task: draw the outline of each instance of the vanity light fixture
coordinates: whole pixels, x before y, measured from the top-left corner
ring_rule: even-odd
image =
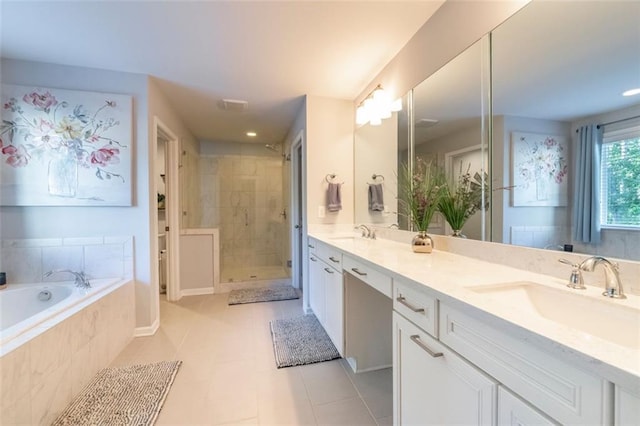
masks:
[[[640,94],[640,88],[636,88],[625,91],[621,94],[626,97]]]
[[[384,91],[381,85],[377,85],[358,106],[356,110],[356,124],[361,125],[368,123],[375,126],[380,125],[383,119],[391,117],[393,112],[396,112],[402,110],[402,100],[398,99],[394,101],[391,100],[388,93]]]
[[[246,136],[251,137],[256,137],[257,135],[257,133],[252,131],[248,131],[247,133],[246,131]]]

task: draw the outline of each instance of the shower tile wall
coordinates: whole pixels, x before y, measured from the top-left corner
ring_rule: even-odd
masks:
[[[278,158],[238,155],[202,155],[200,159],[202,216],[202,227],[216,227],[220,229],[221,258],[221,270],[242,267],[283,266],[282,250],[284,239],[284,229],[285,223],[281,214],[283,208],[282,175],[282,160]]]

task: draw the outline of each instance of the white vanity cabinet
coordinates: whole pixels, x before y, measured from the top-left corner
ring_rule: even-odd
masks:
[[[559,425],[539,412],[534,408],[519,398],[501,385],[498,392],[498,425],[505,426],[551,426]]]
[[[624,389],[616,385],[615,392],[615,401],[614,416],[615,420],[614,424],[617,426],[636,426],[640,425],[640,397],[631,393]]]
[[[427,333],[394,311],[393,315],[394,365],[394,425],[495,425],[497,413],[495,411],[498,386],[497,382],[441,344]]]
[[[311,308],[331,339],[339,353],[343,354],[344,343],[343,322],[344,314],[342,270],[340,266],[342,261],[342,253],[316,240],[309,239],[309,302]]]

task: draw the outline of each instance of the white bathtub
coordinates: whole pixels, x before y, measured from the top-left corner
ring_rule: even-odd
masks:
[[[86,290],[75,287],[73,281],[30,284],[11,284],[5,289],[0,291],[0,356],[5,354],[69,317],[100,298],[104,295],[126,283],[128,280],[116,278],[91,280],[91,288]]]

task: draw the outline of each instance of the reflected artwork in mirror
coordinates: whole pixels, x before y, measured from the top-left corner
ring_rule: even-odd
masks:
[[[640,261],[640,168],[637,157],[640,152],[640,96],[622,96],[623,92],[640,86],[640,2],[539,2],[533,1],[492,32],[492,186],[492,241],[553,250],[568,250]],[[540,141],[553,139],[567,141],[567,149],[562,155],[566,172],[558,161],[552,162],[545,144],[531,156],[533,163],[526,170],[544,177],[554,176],[546,182],[555,187],[567,183],[566,201],[541,202],[539,195],[528,195],[528,205],[522,201],[527,190],[522,168],[516,164],[522,157],[515,151],[523,134]],[[576,158],[585,158],[577,149],[580,143],[602,158],[601,167],[593,166],[595,175],[585,180],[585,164]],[[579,142],[579,137],[586,132],[593,135],[593,140]],[[609,151],[618,153],[611,159],[606,155]],[[596,200],[585,204],[584,198]]]

